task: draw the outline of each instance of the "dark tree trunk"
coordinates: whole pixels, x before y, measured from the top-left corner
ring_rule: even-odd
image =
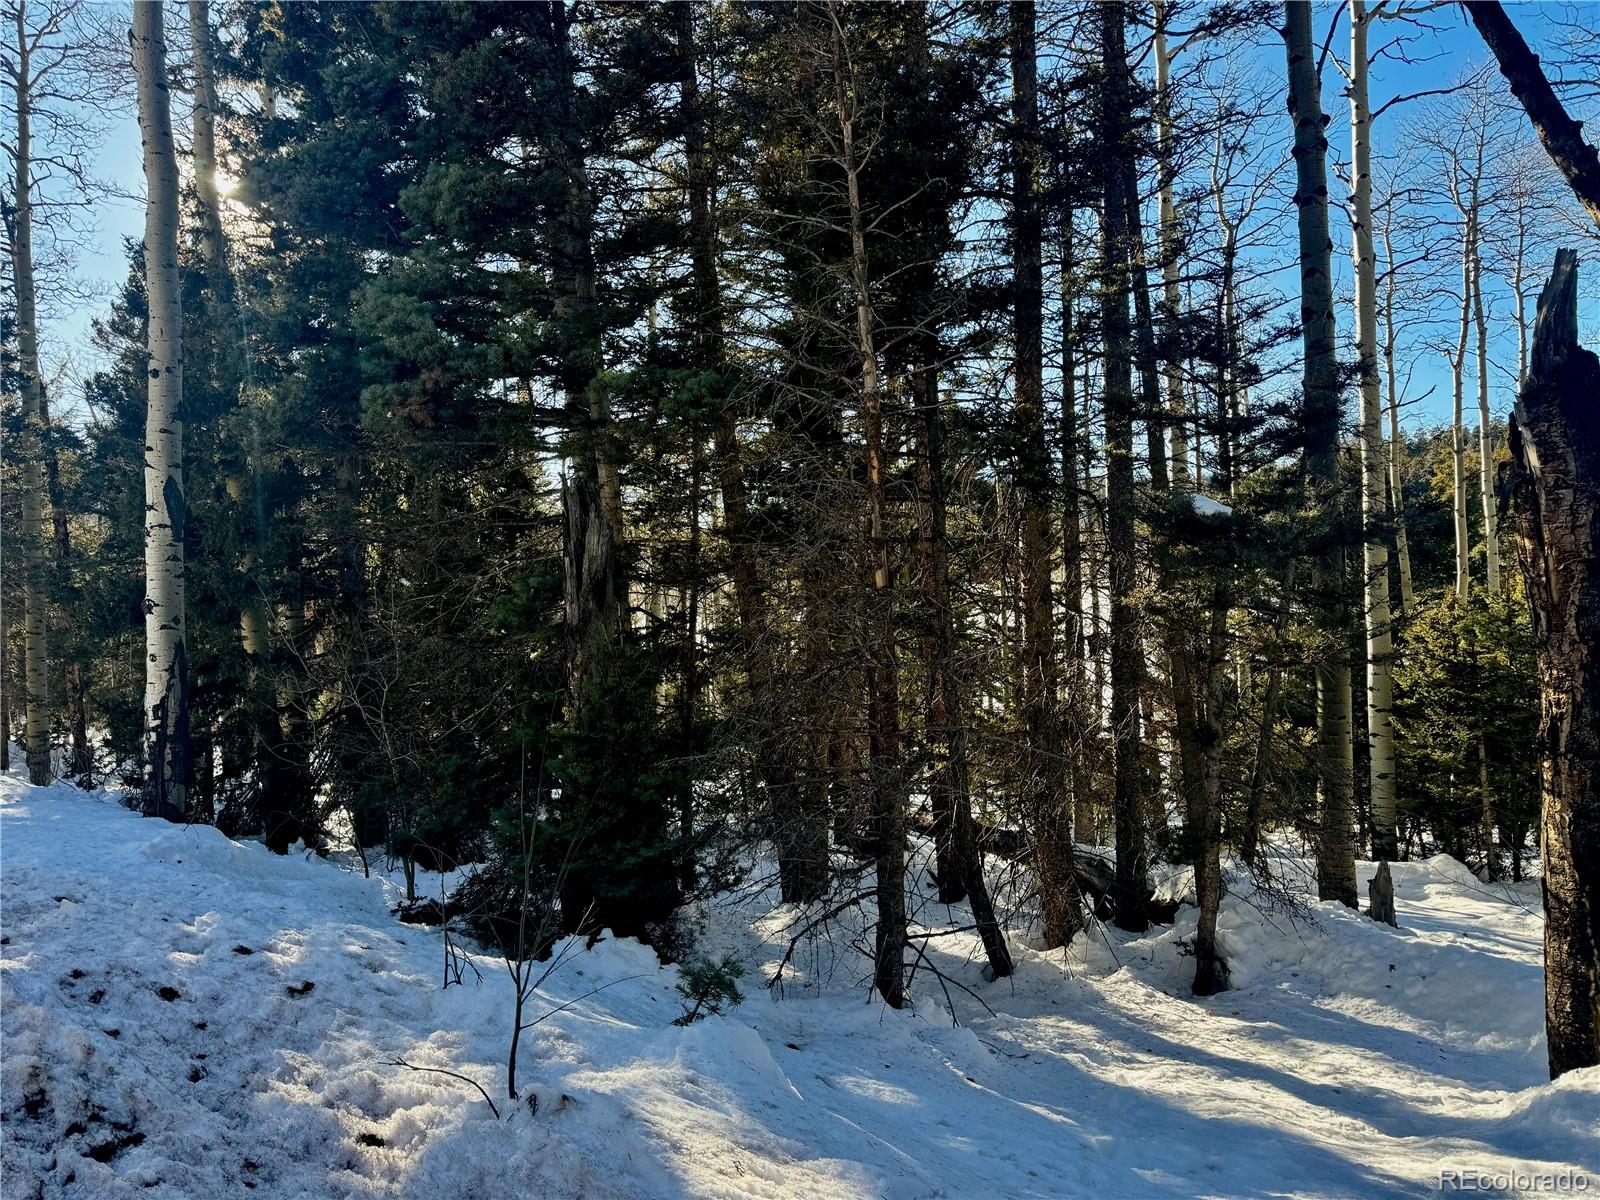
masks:
[[[310,723],[306,709],[307,684],[304,670],[309,655],[303,643],[304,599],[296,595],[284,609],[280,644],[274,648],[272,677],[275,690],[274,704],[264,711],[260,742],[263,752],[259,806],[265,843],[274,853],[284,854],[296,840],[314,841],[317,831],[314,790],[310,764]]]
[[[1274,644],[1274,656],[1263,691],[1260,721],[1252,764],[1244,827],[1240,842],[1242,857],[1259,872],[1266,866],[1261,847],[1262,824],[1265,818],[1266,798],[1273,765],[1273,739],[1282,689],[1283,668],[1275,657],[1280,652]],[[1274,628],[1275,638],[1280,640],[1287,627],[1295,572],[1293,560],[1286,566]]]
[[[1059,437],[1060,443],[1062,513],[1063,601],[1067,631],[1064,649],[1066,672],[1062,709],[1064,720],[1064,744],[1069,760],[1073,807],[1073,829],[1077,840],[1095,841],[1091,762],[1097,747],[1089,725],[1086,662],[1089,651],[1083,607],[1085,581],[1082,532],[1075,343],[1072,297],[1066,277],[1072,261],[1072,213],[1064,212],[1061,251],[1063,278],[1061,298],[1061,362],[1062,388]]]
[[[966,864],[961,862],[957,836],[957,747],[964,760],[965,745],[953,722],[951,709],[959,704],[952,675],[952,639],[947,588],[948,558],[945,542],[942,464],[942,420],[934,368],[926,365],[917,371],[915,386],[920,418],[916,434],[918,470],[918,545],[922,615],[921,644],[925,670],[926,734],[930,764],[929,792],[935,853],[935,874],[940,902],[953,905],[966,897]],[[960,763],[959,774],[965,775],[965,762]]]
[[[1534,55],[1507,16],[1502,5],[1494,0],[1465,0],[1470,17],[1494,55],[1514,94],[1526,111],[1543,145],[1594,221],[1600,226],[1600,153],[1581,138],[1582,123],[1572,119],[1561,104]]]
[[[1205,652],[1198,666],[1195,742],[1198,776],[1187,790],[1186,819],[1191,846],[1199,913],[1195,946],[1196,972],[1193,990],[1196,995],[1210,995],[1227,988],[1227,969],[1217,950],[1216,927],[1223,887],[1220,862],[1225,690],[1224,673],[1228,642],[1227,618],[1231,601],[1229,588],[1220,581],[1211,587],[1210,630],[1204,642]]]
[[[866,650],[868,686],[869,782],[875,844],[875,895],[877,903],[874,963],[874,985],[885,1003],[896,1010],[905,1004],[906,902],[905,898],[906,780],[902,756],[898,665],[895,647],[894,574],[888,511],[888,460],[873,291],[866,238],[869,221],[863,204],[856,136],[861,103],[855,71],[838,14],[832,10],[832,69],[840,136],[838,164],[844,173],[851,248],[851,273],[856,313],[856,346],[861,368],[860,399],[866,492],[868,557]]]
[[[1054,632],[1053,568],[1049,452],[1043,412],[1043,358],[1042,219],[1035,189],[1038,125],[1035,7],[1031,2],[1008,4],[1013,95],[1012,192],[1013,243],[1014,405],[1018,437],[1017,489],[1022,508],[1022,653],[1023,713],[1027,741],[1024,766],[1024,809],[1029,815],[1034,843],[1034,865],[1044,945],[1048,950],[1069,944],[1083,924],[1073,873],[1071,809],[1057,703],[1057,665]]]
[[[950,903],[967,898],[995,979],[1010,975],[1014,966],[985,881],[972,811],[961,698],[954,666],[954,633],[949,599],[947,542],[942,453],[943,425],[936,372],[930,365],[918,371],[919,403],[922,418],[919,429],[919,545],[925,624],[923,645],[927,674],[927,724],[930,749],[935,757],[931,792],[940,900]]]
[[[725,355],[724,315],[717,258],[716,192],[707,107],[699,86],[700,57],[695,34],[695,6],[686,0],[675,5],[682,75],[680,96],[684,117],[685,175],[690,221],[690,254],[694,301],[692,318],[696,353],[703,369],[713,374],[723,392],[732,392]],[[821,805],[804,803],[796,756],[780,704],[755,714],[760,776],[769,810],[780,818],[774,822],[783,901],[808,903],[822,895],[828,876],[826,814]],[[728,550],[734,603],[750,694],[755,704],[768,704],[775,693],[761,605],[760,584],[749,536],[748,502],[740,451],[738,410],[730,397],[725,400],[713,432],[713,463],[722,506],[723,534]]]
[[[0,771],[10,770],[10,744],[11,736],[10,713],[10,677],[3,616],[0,616]]]
[[[1127,67],[1122,4],[1101,0],[1100,13],[1104,78],[1100,117],[1104,182],[1102,321],[1105,360],[1103,405],[1106,431],[1107,481],[1106,529],[1110,600],[1110,720],[1114,759],[1113,808],[1116,856],[1116,923],[1128,931],[1143,931],[1148,925],[1142,896],[1147,864],[1140,730],[1139,691],[1144,671],[1133,598],[1136,586],[1132,412],[1132,340],[1128,309],[1130,291],[1125,163],[1129,152]]]
[[[1318,897],[1357,907],[1351,822],[1353,775],[1351,730],[1352,716],[1349,615],[1346,599],[1345,548],[1348,530],[1338,495],[1338,441],[1341,412],[1332,288],[1325,136],[1309,5],[1300,0],[1286,0],[1284,29],[1289,81],[1289,110],[1293,120],[1303,345],[1303,411],[1305,473],[1313,509],[1328,525],[1313,584],[1324,644],[1317,667],[1318,776],[1322,807],[1318,860]]]
[[[70,530],[56,441],[50,429],[51,420],[47,393],[41,387],[39,401],[44,437],[46,488],[51,508],[52,538],[55,550],[59,587],[65,584],[71,552]],[[82,665],[74,656],[66,665],[65,672],[70,753],[67,773],[81,784],[89,785],[92,766],[88,740]],[[73,639],[69,612],[68,641]]]
[[[1167,492],[1171,485],[1165,438],[1158,353],[1155,342],[1148,267],[1145,255],[1138,179],[1134,157],[1130,152],[1123,165],[1132,274],[1135,321],[1134,327],[1142,416],[1146,425],[1147,459],[1152,488],[1158,495]]]
[[[592,245],[593,198],[572,92],[579,86],[570,75],[569,17],[564,6],[553,6],[553,51],[569,68],[555,106],[555,166],[564,188],[564,201],[556,235],[557,317],[566,327],[560,369],[568,426],[568,457],[572,465],[564,488],[565,528],[565,621],[569,647],[569,678],[573,704],[583,704],[585,689],[600,657],[625,626],[627,586],[621,560],[616,464],[611,451],[608,406],[603,378],[603,351],[597,332],[597,296]]]
[[[1600,1064],[1600,653],[1600,432],[1600,358],[1577,343],[1576,254],[1562,249],[1539,302],[1529,372],[1521,388],[1510,430],[1511,461],[1503,470],[1513,499],[1521,563],[1531,606],[1541,685],[1540,733],[1547,1043],[1551,1075]]]
[[[1397,927],[1392,876],[1388,861],[1382,861],[1374,876],[1369,882],[1369,907],[1368,914],[1373,920]]]
[[[688,499],[688,532],[685,568],[688,579],[684,600],[684,625],[678,705],[680,753],[692,758],[695,751],[700,692],[699,629],[701,563],[700,513],[704,471],[703,441],[697,427],[690,433],[693,441],[690,492]],[[679,887],[684,896],[692,894],[696,887],[696,866],[694,844],[694,781],[692,771],[685,767],[681,772],[677,798],[681,855],[679,861]]]

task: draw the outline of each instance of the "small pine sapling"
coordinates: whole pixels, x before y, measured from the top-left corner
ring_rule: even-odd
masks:
[[[692,1004],[673,1024],[685,1027],[705,1015],[721,1015],[724,1006],[736,1006],[742,1003],[743,997],[736,984],[744,973],[744,967],[731,955],[724,955],[718,963],[704,957],[680,968],[681,979],[677,986],[679,993]]]

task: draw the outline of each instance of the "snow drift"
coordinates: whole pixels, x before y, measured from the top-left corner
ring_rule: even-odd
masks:
[[[896,1013],[866,999],[849,922],[801,949],[780,1000],[761,986],[784,953],[795,914],[761,893],[701,913],[701,948],[745,961],[747,1001],[729,1015],[678,1028],[677,974],[638,943],[608,938],[571,956],[534,999],[533,1015],[551,1014],[523,1037],[520,1101],[503,1099],[511,986],[498,959],[474,955],[462,985],[445,988],[440,934],[394,921],[392,881],[226,839],[214,829],[140,820],[108,796],[28,787],[10,776],[0,782],[0,864],[3,868],[3,1196],[8,1197],[417,1197],[607,1197],[1336,1196],[1427,1193],[1449,1167],[1490,1173],[1584,1171],[1600,1185],[1600,1078],[1592,1070],[1544,1084],[1537,889],[1486,886],[1446,858],[1395,867],[1399,931],[1325,904],[1308,923],[1244,889],[1226,899],[1218,929],[1236,989],[1201,1002],[1186,995],[1194,911],[1142,938],[1097,929],[1065,958],[1018,947],[1015,979],[984,983],[977,941],[962,933],[927,943],[943,981],[922,970],[912,983],[915,1009]],[[927,922],[969,923],[927,896],[919,907]]]

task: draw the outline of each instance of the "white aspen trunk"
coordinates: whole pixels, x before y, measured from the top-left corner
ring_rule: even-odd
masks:
[[[23,405],[18,451],[22,466],[21,524],[24,594],[23,644],[24,650],[23,693],[27,766],[31,784],[46,785],[52,777],[49,721],[46,550],[44,518],[45,500],[45,418],[39,355],[32,239],[32,206],[31,111],[32,69],[23,4],[15,8],[18,59],[13,80],[16,122],[13,152],[14,179],[13,206],[15,227],[11,239],[13,276],[15,280],[19,386]]]
[[[144,468],[145,493],[146,641],[145,721],[146,763],[144,813],[178,819],[185,813],[188,711],[184,605],[184,530],[186,511],[182,469],[182,317],[178,267],[178,169],[172,133],[162,11],[159,0],[136,0],[133,6],[132,46],[138,89],[138,110],[148,193],[144,247],[148,298],[148,392]]]
[[[1399,395],[1396,384],[1395,361],[1396,337],[1394,318],[1394,302],[1396,286],[1392,245],[1386,226],[1384,236],[1386,259],[1386,277],[1384,307],[1384,352],[1389,432],[1390,501],[1398,563],[1402,613],[1410,616],[1415,606],[1413,581],[1404,511],[1403,485],[1404,479],[1405,445],[1401,435],[1398,417]]]
[[[1368,97],[1368,25],[1371,20],[1365,0],[1351,0],[1351,61],[1350,94],[1352,139],[1353,225],[1352,251],[1356,285],[1355,326],[1361,406],[1360,438],[1363,529],[1364,611],[1367,658],[1367,703],[1370,803],[1373,858],[1386,861],[1396,856],[1395,754],[1392,711],[1392,658],[1388,552],[1383,526],[1386,507],[1387,469],[1378,360],[1376,276],[1371,193],[1371,112]]]
[[[1464,598],[1468,593],[1470,583],[1464,445],[1463,410],[1464,372],[1470,314],[1471,289],[1470,244],[1475,234],[1473,229],[1474,215],[1469,212],[1466,218],[1462,255],[1462,286],[1461,313],[1456,351],[1451,359],[1453,395],[1452,440],[1453,482],[1453,514],[1456,552],[1455,593]]]
[[[1516,305],[1516,320],[1518,340],[1518,384],[1526,377],[1528,366],[1528,328],[1526,284],[1527,198],[1519,189],[1518,204],[1518,224],[1511,283]]]
[[[1480,247],[1475,240],[1472,249],[1472,277],[1473,311],[1476,334],[1480,467],[1480,495],[1483,515],[1486,556],[1486,583],[1490,594],[1498,594],[1500,587],[1500,564],[1495,491],[1492,472],[1487,344],[1487,331],[1481,283],[1482,269]]]
[[[1154,0],[1154,49],[1156,64],[1156,109],[1158,133],[1157,162],[1159,181],[1159,243],[1163,281],[1163,319],[1170,329],[1180,315],[1181,299],[1178,251],[1180,236],[1175,198],[1175,169],[1173,161],[1173,127],[1171,107],[1171,58],[1166,37],[1168,6],[1165,0]],[[1169,355],[1164,357],[1166,390],[1170,415],[1170,449],[1172,485],[1182,491],[1194,488],[1187,428],[1187,405],[1181,369]]]

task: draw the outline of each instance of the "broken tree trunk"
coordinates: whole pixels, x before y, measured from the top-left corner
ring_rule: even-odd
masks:
[[[1530,367],[1511,422],[1511,461],[1504,470],[1516,518],[1520,558],[1532,614],[1541,686],[1540,738],[1544,880],[1547,1045],[1551,1075],[1600,1064],[1600,653],[1600,423],[1600,358],[1577,343],[1576,253],[1562,249],[1538,304]]]
[[[1369,882],[1369,904],[1368,915],[1374,920],[1397,928],[1397,922],[1394,904],[1394,890],[1391,870],[1388,861],[1382,861],[1374,876]]]
[[[1500,3],[1489,0],[1469,0],[1463,6],[1494,55],[1512,91],[1525,110],[1547,152],[1595,222],[1600,226],[1600,154],[1581,137],[1582,123],[1572,119],[1557,98],[1537,59],[1511,22]]]

